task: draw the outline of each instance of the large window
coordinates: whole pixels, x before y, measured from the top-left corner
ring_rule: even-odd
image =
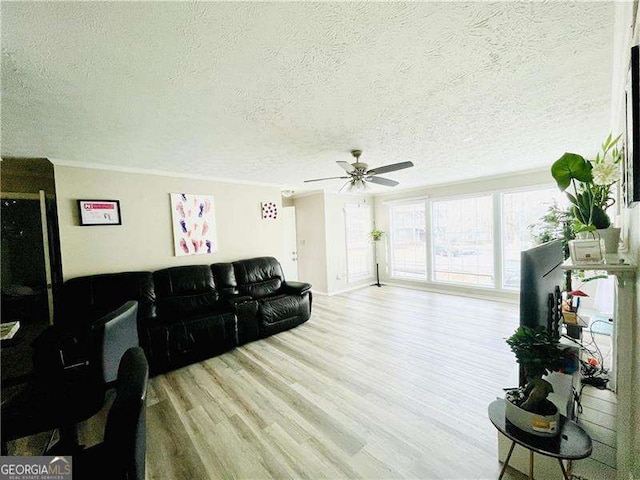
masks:
[[[370,236],[372,222],[370,206],[366,205],[347,205],[345,208],[345,222],[347,258],[347,270],[348,282],[353,282],[372,277],[372,244]]]
[[[427,280],[425,217],[425,201],[420,202],[395,205],[390,205],[390,239],[391,277],[419,280]]]
[[[546,214],[550,206],[554,201],[566,208],[566,197],[556,188],[540,189],[505,193],[501,194],[502,228],[502,288],[511,289],[518,289],[520,282],[520,252],[535,246],[535,240],[530,226],[540,222],[541,217]]]
[[[494,283],[493,203],[491,194],[475,197],[432,202],[432,222],[433,280],[439,282],[449,282],[492,287]]]
[[[554,186],[485,193],[463,197],[426,200],[402,203],[391,203],[389,207],[389,263],[391,276],[396,278],[512,290],[518,290],[520,282],[520,253],[540,242],[535,235],[541,233],[541,218],[548,214],[550,206],[555,203],[559,209],[566,210],[568,203],[565,196]]]

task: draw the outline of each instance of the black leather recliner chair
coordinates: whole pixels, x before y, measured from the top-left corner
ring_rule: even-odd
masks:
[[[212,269],[206,265],[196,265],[169,268],[154,272],[153,276],[157,298],[156,305],[156,317],[147,319],[145,327],[149,340],[148,345],[153,361],[153,371],[160,371],[184,365],[215,356],[231,349],[237,344],[237,319],[231,302],[226,300],[225,296],[233,297],[232,293],[218,292],[215,284]]]
[[[310,318],[312,301],[311,285],[307,283],[286,281],[279,262],[274,257],[260,257],[251,259],[233,262],[233,265],[239,293],[250,297],[258,301],[257,317],[259,321],[259,329],[260,337],[265,337],[292,328],[305,322]]]

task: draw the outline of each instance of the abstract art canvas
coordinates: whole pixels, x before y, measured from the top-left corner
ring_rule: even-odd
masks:
[[[201,195],[178,193],[171,193],[171,202],[175,255],[180,256],[200,254],[216,253],[218,249],[215,219],[214,200],[213,195]]]
[[[271,219],[276,220],[278,213],[276,204],[273,202],[267,201],[269,202],[262,202],[261,206],[262,208],[262,219]]]

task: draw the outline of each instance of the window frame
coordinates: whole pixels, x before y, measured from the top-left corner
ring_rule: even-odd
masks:
[[[360,273],[353,275],[350,273],[349,262],[349,227],[348,210],[362,210],[368,212],[366,222],[372,229],[373,221],[373,212],[371,206],[367,204],[345,204],[343,210],[344,214],[345,236],[345,252],[346,274],[347,283],[351,284],[373,279],[374,273],[374,247],[373,242],[369,242],[369,247],[367,250],[367,260],[368,269],[366,273]]]
[[[483,285],[450,281],[435,280],[435,274],[434,270],[435,266],[435,252],[432,247],[430,250],[431,262],[428,269],[430,273],[430,280],[433,284],[459,287],[493,291],[497,289],[495,267],[496,269],[496,238],[495,236],[496,230],[495,191],[488,191],[484,192],[477,192],[431,198],[429,202],[429,212],[430,210],[429,221],[432,217],[433,204],[437,202],[462,200],[483,197],[490,197],[493,209],[492,216],[492,237],[493,255],[494,279],[493,286]],[[433,233],[433,226],[430,222],[430,227],[429,231]],[[433,245],[433,238],[431,233],[430,236],[431,242]]]
[[[427,197],[416,197],[387,202],[387,219],[389,227],[386,243],[386,249],[388,253],[388,273],[390,278],[397,280],[424,283],[430,282],[429,263],[428,254],[430,246],[430,233],[427,227],[430,223],[430,211]],[[425,214],[425,223],[424,227],[425,235],[425,278],[413,278],[402,275],[396,275],[393,268],[394,262],[394,258],[392,245],[394,240],[393,217],[393,207],[412,205],[421,205],[423,206]]]
[[[557,186],[553,183],[538,183],[534,185],[519,186],[435,197],[414,197],[383,202],[387,207],[388,233],[385,246],[388,253],[387,266],[389,279],[419,283],[426,283],[434,285],[512,294],[518,293],[518,289],[502,287],[504,262],[503,251],[504,243],[503,234],[504,228],[503,207],[503,195],[513,193],[551,189]],[[466,199],[486,196],[491,197],[492,208],[493,258],[494,278],[493,285],[487,286],[464,283],[434,280],[434,246],[432,216],[432,209],[435,202]],[[393,268],[393,244],[394,238],[393,227],[393,207],[404,205],[418,204],[423,203],[425,210],[425,257],[427,261],[425,279],[417,279],[395,274]]]

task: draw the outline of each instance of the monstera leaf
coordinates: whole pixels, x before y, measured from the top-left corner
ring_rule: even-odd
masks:
[[[591,163],[585,160],[581,155],[570,153],[566,153],[551,166],[551,173],[561,191],[565,191],[571,183],[572,178],[582,182],[590,182],[593,180]]]

